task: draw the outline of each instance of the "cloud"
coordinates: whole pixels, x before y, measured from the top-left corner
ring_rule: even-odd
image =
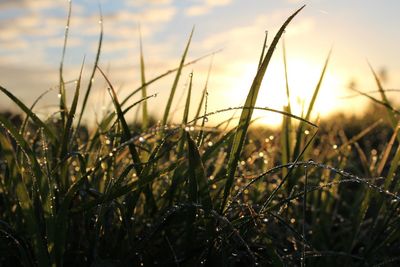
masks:
[[[197,5],[192,6],[186,9],[185,11],[185,15],[190,16],[199,16],[204,15],[208,13],[213,9],[216,7],[224,6],[230,4],[231,2],[231,0],[205,0],[204,3]]]
[[[17,8],[26,8],[34,10],[40,10],[58,7],[59,7],[65,4],[59,1],[47,0],[38,0],[34,1],[28,0],[2,0],[0,3],[0,9]]]
[[[141,6],[150,4],[153,5],[168,5],[172,4],[172,0],[140,0],[132,1],[129,0],[125,1],[125,3],[130,6],[136,6],[134,7]]]

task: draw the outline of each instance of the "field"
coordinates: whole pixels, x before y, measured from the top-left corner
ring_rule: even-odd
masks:
[[[255,106],[259,89],[270,60],[285,29],[302,8],[286,20],[267,49],[264,42],[258,69],[243,106],[235,108],[241,113],[237,121],[231,118],[213,127],[207,125],[208,118],[226,111],[207,113],[207,86],[200,103],[191,103],[192,75],[189,82],[184,113],[179,123],[171,124],[171,107],[183,68],[192,63],[186,61],[193,32],[187,42],[178,67],[146,82],[144,60],[141,54],[142,85],[125,98],[119,99],[111,80],[97,63],[101,53],[102,32],[99,39],[96,63],[88,80],[88,88],[81,88],[82,74],[77,78],[72,102],[67,102],[62,62],[60,69],[59,110],[47,118],[40,117],[33,111],[41,95],[33,106],[27,107],[6,88],[0,86],[1,93],[13,101],[21,111],[21,116],[0,114],[0,266],[286,266],[398,266],[400,259],[400,204],[398,166],[400,162],[399,112],[392,104],[372,66],[371,73],[375,78],[379,99],[358,91],[374,104],[362,120],[338,115],[328,120],[312,120],[312,113],[329,60],[328,56],[312,98],[300,118],[292,114],[290,103],[280,111]],[[106,81],[113,106],[96,126],[89,129],[81,123],[92,88],[92,81],[95,75]],[[167,75],[175,75],[163,117],[159,122],[151,119],[147,111],[147,86]],[[252,117],[254,108],[282,114],[282,126],[278,130],[256,127]],[[139,106],[142,117],[138,125],[127,122],[126,114]],[[197,116],[189,118],[189,110],[197,110]]]

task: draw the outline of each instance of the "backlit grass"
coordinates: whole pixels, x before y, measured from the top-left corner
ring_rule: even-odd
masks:
[[[207,84],[199,104],[192,102],[192,82],[197,74],[190,74],[183,118],[178,124],[170,123],[171,107],[183,68],[198,61],[186,62],[194,29],[190,34],[177,68],[147,81],[144,51],[140,51],[141,86],[124,98],[120,98],[113,87],[113,79],[105,74],[99,64],[103,32],[101,28],[96,59],[86,88],[82,88],[82,69],[77,79],[71,103],[67,103],[63,73],[64,51],[60,67],[59,111],[46,120],[34,114],[34,106],[28,107],[14,96],[9,88],[0,87],[0,91],[20,108],[23,118],[18,122],[10,116],[0,115],[1,130],[0,135],[0,265],[5,266],[229,266],[396,266],[400,258],[399,176],[397,172],[400,158],[398,111],[386,96],[385,90],[371,67],[380,95],[380,100],[361,92],[373,101],[380,113],[358,126],[344,117],[322,122],[312,121],[311,116],[329,60],[329,52],[309,104],[301,117],[291,114],[290,104],[278,110],[255,106],[259,89],[271,58],[285,29],[303,7],[285,21],[266,51],[264,42],[258,69],[243,106],[215,111],[207,111]],[[94,75],[105,80],[113,106],[104,116],[98,125],[88,130],[81,123],[92,88]],[[162,120],[154,124],[148,115],[146,100],[154,96],[147,95],[146,86],[172,73],[175,77]],[[277,131],[252,127],[254,108],[283,115],[282,127]],[[226,127],[232,118],[214,127],[207,127],[207,118],[234,109],[241,112],[237,125]],[[140,127],[133,127],[125,117],[126,113],[141,104],[142,120]],[[188,117],[191,109],[198,111],[195,118]],[[68,26],[65,33],[64,52],[68,39]],[[290,88],[287,82],[286,92],[289,97]]]

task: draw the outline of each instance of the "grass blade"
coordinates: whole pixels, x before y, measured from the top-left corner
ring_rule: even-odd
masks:
[[[146,84],[145,73],[145,69],[144,58],[142,42],[142,37],[140,28],[140,24],[139,26],[139,30],[140,46],[140,63],[141,77],[142,97],[143,99],[147,97],[147,90],[145,84]],[[147,101],[145,101],[142,105],[142,130],[146,130],[148,126],[148,116],[147,105]]]
[[[99,70],[107,82],[109,88],[109,92],[113,102],[120,122],[122,126],[123,142],[132,139],[132,136],[130,130],[126,121],[115,91],[111,83],[107,77],[102,70],[98,67]],[[135,164],[135,169],[140,181],[143,177],[141,176],[142,170],[142,166],[139,154],[134,144],[129,142],[128,148],[133,160]],[[155,210],[154,198],[149,185],[144,187],[144,192],[147,200],[150,204]]]
[[[81,110],[78,121],[77,126],[77,128],[79,128],[87,103],[93,84],[95,75],[99,61],[101,52],[103,37],[103,18],[101,8],[100,6],[100,18],[99,22],[100,26],[100,32],[97,50],[94,64],[91,75],[90,76],[89,83],[82,103]]]
[[[121,106],[124,106],[129,99],[131,98],[137,93],[141,91],[143,86],[148,86],[153,83],[175,72],[179,70],[179,67],[167,71],[146,82],[145,84],[139,87],[132,92],[127,96],[125,98],[122,102],[121,100]],[[216,51],[215,51],[195,59],[191,61],[184,64],[183,67],[186,67],[190,65],[194,64],[203,59],[213,55],[221,51],[222,50],[218,50]]]
[[[170,111],[172,103],[175,93],[179,80],[181,73],[182,69],[184,65],[187,53],[190,45],[194,30],[194,27],[193,27],[185,49],[181,59],[180,64],[175,77],[169,97],[164,113],[162,121],[162,126],[166,125],[168,121],[168,118],[170,114]]]
[[[227,180],[225,186],[224,193],[221,205],[221,214],[225,207],[232,186],[234,181],[234,177],[237,165],[244,142],[249,123],[251,120],[252,113],[257,97],[262,81],[269,63],[271,59],[276,46],[285,29],[290,22],[305,6],[302,6],[285,21],[274,38],[260,67],[258,70],[246,99],[245,107],[251,108],[242,110],[237,130],[235,134],[229,158],[227,170]]]
[[[314,105],[324,78],[326,70],[328,65],[332,50],[332,48],[331,48],[325,61],[322,71],[315,89],[314,90],[310,103],[305,116],[305,120],[309,121]],[[300,122],[300,123],[297,129],[296,136],[296,143],[293,152],[292,156],[295,157],[300,154],[302,143],[303,143],[304,129],[304,123]],[[299,175],[294,175],[291,177],[289,177],[287,187],[288,192],[290,192],[295,183],[294,179]]]
[[[59,105],[62,124],[64,125],[65,123],[65,119],[68,112],[66,104],[66,97],[65,84],[64,80],[63,75],[64,62],[67,44],[69,29],[70,25],[70,21],[72,10],[72,1],[69,1],[69,5],[67,19],[67,23],[65,28],[64,39],[62,54],[59,70],[59,93],[60,101]]]
[[[281,161],[282,159],[282,164],[285,164],[289,162],[291,158],[291,145],[290,138],[292,125],[291,120],[291,118],[289,117],[284,116],[282,122],[281,144],[282,150],[282,154]],[[282,41],[283,59],[286,89],[287,105],[284,106],[284,111],[290,113],[291,113],[290,98],[290,94],[288,76],[286,56],[285,40],[283,36]],[[283,177],[287,174],[287,170],[283,168],[282,173]]]
[[[68,114],[65,126],[64,125],[64,130],[62,140],[60,154],[60,158],[64,158],[66,156],[68,148],[68,144],[71,144],[70,139],[72,135],[73,130],[72,126],[75,115],[76,110],[79,98],[80,85],[81,83],[83,69],[85,60],[83,60],[78,80],[77,80],[74,97],[71,106],[70,111]]]
[[[49,266],[49,260],[47,246],[45,239],[41,234],[40,220],[36,215],[32,200],[29,195],[29,191],[20,174],[15,176],[16,182],[16,186],[15,191],[18,198],[19,206],[21,209],[24,216],[26,229],[32,239],[34,246],[34,250],[39,266]],[[41,181],[44,181],[40,166],[37,161],[35,155],[27,143],[19,133],[17,129],[6,119],[0,115],[0,124],[16,142],[30,162],[34,177],[38,180],[40,185],[42,185]],[[46,195],[48,190],[41,186],[40,193],[46,202],[47,197]],[[44,208],[48,213],[50,206],[45,203]],[[22,173],[20,169],[18,173]]]
[[[45,132],[47,137],[51,140],[53,144],[57,144],[57,139],[55,133],[51,130],[49,126],[39,119],[35,113],[24,104],[8,90],[1,86],[0,85],[0,90],[5,94],[26,113],[27,116],[31,118],[38,127],[43,128],[44,132]]]
[[[208,70],[207,75],[206,81],[204,87],[202,94],[197,111],[195,117],[196,118],[200,116],[200,114],[204,101],[206,97],[208,86],[210,75],[212,67],[213,61],[214,56],[212,55]],[[197,119],[194,123],[194,127],[197,123]]]
[[[208,186],[208,183],[204,167],[202,162],[201,157],[196,144],[191,137],[189,133],[186,133],[186,137],[188,144],[188,149],[189,171],[189,200],[195,203],[201,203],[206,213],[210,213],[213,207]]]

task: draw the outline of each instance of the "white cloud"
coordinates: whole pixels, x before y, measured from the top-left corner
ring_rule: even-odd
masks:
[[[157,6],[164,5],[172,5],[173,0],[137,0],[133,1],[129,0],[126,0],[125,3],[126,5],[135,7],[139,7],[151,5],[155,6],[156,4]]]
[[[196,5],[191,6],[185,10],[185,15],[190,16],[199,16],[204,15],[210,12],[213,8],[228,5],[231,3],[231,0],[205,0],[204,3]]]

